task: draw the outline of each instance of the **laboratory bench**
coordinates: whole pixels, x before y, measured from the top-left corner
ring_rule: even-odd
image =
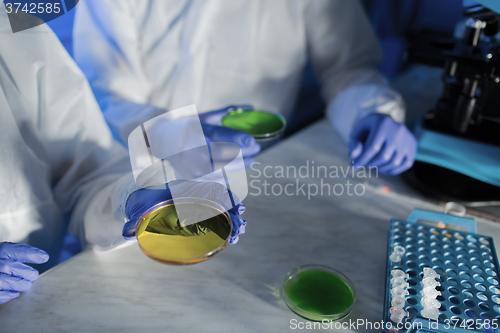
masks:
[[[443,207],[439,203],[425,198],[410,188],[401,178],[378,175],[373,171],[360,174],[349,169],[348,148],[323,119],[256,156],[257,163],[247,170],[249,193],[244,202],[247,208],[243,216],[248,221],[245,234],[241,235],[238,244],[228,246],[223,251],[207,261],[189,266],[175,266],[159,263],[145,256],[135,242],[121,248],[105,252],[88,249],[41,275],[31,288],[18,298],[0,306],[0,332],[275,332],[306,331],[310,322],[289,310],[280,296],[280,288],[287,272],[300,265],[311,264],[327,265],[344,273],[356,287],[356,300],[353,311],[343,322],[361,321],[374,323],[382,321],[388,234],[391,219],[405,219],[414,208],[443,212]],[[479,217],[477,233],[491,236],[500,245],[500,224]],[[367,325],[345,327],[345,331],[376,331]]]

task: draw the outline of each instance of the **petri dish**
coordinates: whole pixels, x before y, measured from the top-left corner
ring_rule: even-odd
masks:
[[[231,128],[242,131],[251,135],[257,140],[268,140],[276,138],[282,135],[286,127],[286,121],[283,116],[270,112],[258,110],[250,110],[238,109],[230,112],[222,118],[222,125]]]
[[[330,267],[321,265],[303,265],[294,269],[287,274],[283,282],[282,293],[285,303],[292,311],[301,316],[312,321],[333,320],[338,320],[343,318],[350,314],[354,305],[356,296],[355,289],[351,281],[342,273]]]
[[[225,248],[229,242],[232,230],[231,220],[225,209],[217,203],[206,199],[194,198],[175,198],[175,205],[173,200],[164,201],[154,206],[143,214],[136,228],[136,235],[140,249],[149,257],[163,263],[177,265],[193,264],[207,260]],[[182,211],[182,219],[179,219],[178,211]]]

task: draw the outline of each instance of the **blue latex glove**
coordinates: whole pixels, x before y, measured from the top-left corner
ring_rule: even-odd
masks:
[[[223,198],[226,196],[227,189],[222,185],[217,183],[199,182],[194,182],[177,180],[166,184],[166,189],[142,189],[131,194],[127,200],[126,209],[126,213],[129,220],[124,226],[122,235],[125,239],[130,240],[135,238],[135,231],[138,223],[142,215],[149,209],[155,205],[164,201],[172,199],[169,184],[182,184],[182,193],[175,193],[184,197],[195,197],[210,200],[222,205],[227,209],[232,223],[232,233],[230,243],[233,244],[237,243],[239,239],[239,234],[245,233],[246,220],[241,219],[241,215],[245,210],[245,205],[241,202],[228,210],[230,203],[225,203]],[[232,202],[240,202],[230,190],[229,192],[233,199]]]
[[[353,161],[353,167],[370,166],[376,166],[381,173],[385,174],[396,175],[410,168],[413,164],[417,149],[417,142],[415,138],[405,125],[395,122],[390,116],[383,114],[373,114],[358,122],[354,127],[351,135],[350,150],[350,156]]]
[[[41,264],[48,261],[49,255],[44,251],[34,247],[25,244],[21,244],[6,242],[0,243],[0,304],[8,301],[19,296],[19,292],[28,290],[31,286],[33,281],[37,279],[39,274],[37,270],[23,263]]]
[[[201,123],[207,142],[229,142],[234,143],[240,146],[246,167],[250,166],[254,160],[250,157],[260,152],[260,146],[256,141],[252,135],[236,130],[222,126],[222,118],[228,113],[237,109],[241,109],[248,110],[254,108],[250,105],[235,105],[231,106],[228,106],[222,109],[208,112],[199,115]]]

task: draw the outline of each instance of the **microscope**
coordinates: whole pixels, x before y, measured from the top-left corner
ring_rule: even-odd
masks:
[[[453,38],[426,37],[415,41],[410,47],[407,53],[407,61],[443,68],[442,80],[443,90],[434,108],[427,113],[415,127],[414,132],[419,142],[419,149],[414,166],[403,177],[412,185],[426,194],[442,200],[487,201],[500,200],[500,40],[495,37],[500,29],[500,15],[480,4],[464,8],[465,24],[463,36],[459,39]]]

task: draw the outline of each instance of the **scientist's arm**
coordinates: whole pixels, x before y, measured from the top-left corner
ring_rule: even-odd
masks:
[[[141,23],[151,6],[150,1],[146,0],[87,0],[80,2],[76,8],[75,21],[73,35],[75,60],[86,76],[90,83],[106,119],[116,138],[126,145],[129,133],[143,122],[161,114],[166,111],[149,103],[153,88],[144,68],[143,56],[141,50]],[[163,32],[158,31],[159,39]]]
[[[359,1],[355,0],[346,1],[338,0],[315,0],[306,2],[305,13],[305,20],[310,58],[322,84],[323,96],[328,103],[327,114],[333,126],[350,146],[350,154],[355,166],[368,165],[378,166],[381,172],[395,174],[404,171],[412,165],[416,149],[416,142],[412,135],[403,124],[405,116],[404,104],[400,96],[390,88],[387,82],[377,70],[378,64],[382,57],[382,52],[375,35]]]
[[[25,34],[24,45],[27,51],[23,53],[31,56],[24,62],[35,64],[18,70],[26,72],[20,78],[21,91],[26,94],[27,108],[33,112],[31,116],[50,167],[54,198],[64,215],[69,217],[69,232],[80,239],[83,247],[89,243],[104,249],[113,247],[125,241],[120,233],[125,222],[124,207],[127,196],[135,190],[130,163],[126,150],[114,140],[85,77],[49,28],[44,25],[38,28],[39,34]],[[26,76],[29,71],[31,77]]]

